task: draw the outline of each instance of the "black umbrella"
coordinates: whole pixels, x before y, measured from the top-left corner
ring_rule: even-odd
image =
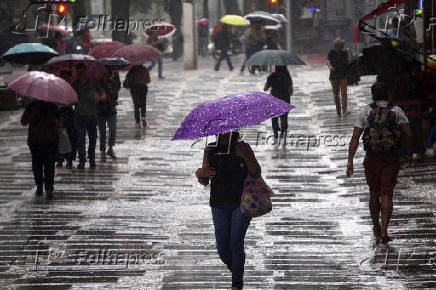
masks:
[[[305,65],[304,61],[303,61],[297,56],[290,53],[286,51],[280,50],[270,50],[266,49],[258,52],[252,55],[247,61],[244,65],[272,65],[276,66],[297,65]]]
[[[112,70],[119,70],[124,68],[130,65],[131,63],[127,60],[123,58],[119,57],[115,57],[111,58],[104,58],[98,59],[98,62],[103,65],[111,69]]]

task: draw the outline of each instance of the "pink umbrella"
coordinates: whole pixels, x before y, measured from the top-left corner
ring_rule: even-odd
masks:
[[[146,35],[151,36],[153,31],[155,31],[157,32],[157,36],[163,37],[167,37],[173,34],[176,30],[175,26],[171,24],[163,22],[158,22],[150,26],[146,27],[145,31]]]
[[[91,49],[90,54],[92,56],[96,59],[107,58],[112,57],[113,54],[118,50],[126,46],[126,45],[120,42],[116,41],[111,41],[113,42],[107,42],[96,45],[95,47]]]
[[[61,27],[53,24],[43,23],[40,26],[41,29],[45,29],[52,32],[60,32],[63,36],[67,36],[68,35],[68,31]]]
[[[43,71],[59,76],[61,71],[67,70],[71,72],[75,79],[75,66],[79,63],[85,64],[87,70],[87,74],[89,78],[93,79],[98,80],[104,77],[108,72],[106,68],[101,64],[96,61],[92,56],[80,54],[68,54],[52,58],[43,67]]]
[[[207,18],[203,18],[201,19],[196,22],[196,26],[197,28],[202,25],[204,26],[208,26],[209,24],[209,20]]]
[[[133,65],[141,65],[146,62],[160,58],[162,56],[162,52],[155,48],[149,45],[145,44],[132,44],[120,49],[111,56],[114,57],[120,57],[125,59],[129,61]]]
[[[8,88],[22,95],[33,99],[60,104],[69,105],[77,102],[78,101],[76,93],[69,83],[63,79],[54,75],[39,71],[31,71],[19,76],[15,78],[9,83]]]

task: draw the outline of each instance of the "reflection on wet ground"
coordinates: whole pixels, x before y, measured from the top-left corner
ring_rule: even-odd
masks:
[[[26,145],[26,129],[18,125],[19,113],[1,112],[0,139],[0,214],[0,283],[2,289],[84,289],[88,288],[133,289],[228,289],[231,276],[219,260],[214,247],[213,229],[208,201],[208,190],[197,184],[192,172],[201,164],[204,140],[173,142],[169,141],[182,119],[194,106],[207,99],[249,90],[260,90],[267,76],[242,76],[224,71],[216,73],[205,67],[195,72],[176,72],[174,63],[166,67],[166,80],[151,82],[148,98],[148,125],[146,129],[135,129],[131,101],[127,90],[122,89],[118,117],[117,159],[98,163],[96,170],[58,169],[56,177],[56,196],[50,201],[35,198],[29,155]],[[325,67],[293,67],[291,71],[296,87],[292,102],[296,107],[290,115],[290,136],[286,145],[273,145],[268,137],[271,133],[269,121],[242,131],[245,141],[251,144],[262,167],[264,178],[275,191],[273,213],[252,221],[246,240],[247,256],[245,282],[247,289],[338,289],[435,288],[436,250],[435,187],[436,159],[420,161],[412,168],[402,172],[396,192],[391,231],[394,240],[387,246],[374,244],[368,208],[368,195],[362,168],[363,152],[358,152],[354,177],[348,180],[344,175],[349,137],[357,108],[369,102],[369,88],[374,78],[364,78],[359,87],[350,87],[350,105],[352,114],[342,119],[336,117]],[[337,137],[337,143],[325,139]]]

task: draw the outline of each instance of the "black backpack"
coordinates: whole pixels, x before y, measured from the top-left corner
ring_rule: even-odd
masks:
[[[388,155],[395,154],[399,154],[401,148],[400,129],[396,121],[396,116],[392,110],[393,106],[390,102],[386,107],[380,107],[373,103],[370,105],[371,111],[368,117],[368,127],[364,131],[362,138],[365,152],[380,153]]]

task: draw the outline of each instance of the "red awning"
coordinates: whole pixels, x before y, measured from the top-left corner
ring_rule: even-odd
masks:
[[[368,20],[385,13],[389,10],[389,8],[397,6],[407,2],[407,0],[390,0],[385,3],[380,5],[379,6],[379,7],[374,10],[370,13],[364,16],[361,20],[364,21]]]

